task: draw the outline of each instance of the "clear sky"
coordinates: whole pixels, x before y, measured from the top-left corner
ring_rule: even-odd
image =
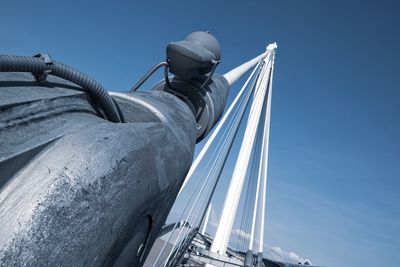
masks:
[[[302,258],[309,258],[314,264],[330,266],[400,266],[400,121],[400,54],[399,50],[400,32],[400,1],[329,1],[325,0],[299,1],[66,1],[13,1],[1,2],[0,53],[31,55],[41,51],[50,53],[53,58],[71,65],[91,75],[111,90],[127,91],[151,66],[164,58],[165,47],[168,42],[179,40],[193,30],[210,30],[219,40],[222,47],[222,62],[217,71],[222,73],[262,52],[266,44],[273,41],[278,42],[274,79],[274,91],[272,105],[266,234],[266,254],[272,257],[286,259],[295,258],[291,252]],[[238,85],[232,89],[230,100],[237,93]],[[160,72],[147,86],[161,78]],[[216,203],[215,218],[220,213]]]

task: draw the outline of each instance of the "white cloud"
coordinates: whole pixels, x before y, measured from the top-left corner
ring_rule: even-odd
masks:
[[[235,228],[234,230],[233,228],[231,235],[235,236],[235,237],[239,236],[243,238],[250,239],[250,233],[248,233],[240,229]]]
[[[277,246],[273,246],[269,247],[265,246],[267,254],[267,256],[271,257],[272,260],[295,263],[300,263],[304,264],[307,260],[310,264],[312,264],[311,260],[304,258],[300,256],[294,252],[288,252],[283,250],[279,247]]]
[[[266,257],[277,261],[293,263],[299,263],[299,262],[303,264],[307,261],[312,265],[312,261],[308,259],[300,256],[297,254],[298,253],[285,251],[278,246],[268,246],[264,245],[264,254]],[[250,233],[248,233],[240,229],[236,228],[235,228],[233,229],[232,230],[232,236],[231,240],[235,240],[239,236],[243,237],[249,240],[250,238]],[[217,228],[218,224],[210,220],[208,227],[209,227],[212,232],[215,232],[216,228]],[[257,246],[259,241],[256,237],[254,241],[255,242],[255,246]]]

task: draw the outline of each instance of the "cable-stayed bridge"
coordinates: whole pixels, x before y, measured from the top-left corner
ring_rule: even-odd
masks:
[[[275,53],[277,45],[273,44],[268,45],[264,53],[225,74],[224,77],[231,85],[251,69],[251,73],[200,152],[194,161],[180,190],[177,201],[185,203],[184,207],[175,208],[180,211],[175,214],[179,221],[165,225],[144,266],[258,266],[284,266],[279,263],[264,258],[264,233],[268,160],[268,152],[271,110],[272,89]],[[228,158],[231,154],[234,141],[240,143],[240,148],[236,158],[235,163],[219,220],[214,237],[206,234],[212,207],[211,201]],[[237,238],[236,247],[229,246],[235,218],[239,215],[238,209],[241,196],[244,200],[243,209],[241,213],[241,230]],[[237,135],[240,127],[244,127],[244,133],[242,138]],[[197,180],[191,183],[191,189],[188,185],[193,179]]]
[[[169,44],[166,49],[166,60],[155,65],[129,92],[109,92],[97,81],[67,65],[53,60],[46,54],[31,56],[0,55],[0,139],[2,143],[0,154],[0,261],[8,266],[30,265],[32,261],[41,266],[220,266],[280,266],[284,265],[264,258],[264,231],[272,89],[276,43],[268,45],[265,52],[223,75],[214,72],[221,59],[220,43],[209,32],[192,32],[183,40]],[[136,91],[160,67],[164,67],[164,78],[149,91]],[[224,113],[230,87],[249,71],[249,75],[231,104]],[[230,172],[226,195],[222,196],[215,188],[221,184],[223,173]],[[219,204],[225,199],[219,219],[215,219],[212,204]],[[195,145],[207,136],[209,136],[193,163]],[[234,230],[235,221],[241,226]]]

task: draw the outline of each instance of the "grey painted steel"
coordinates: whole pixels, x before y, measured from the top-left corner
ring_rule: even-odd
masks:
[[[112,93],[113,99],[117,102],[126,123],[115,124],[105,120],[90,96],[82,89],[64,80],[50,76],[47,81],[38,82],[30,73],[0,73],[0,262],[6,266],[24,266],[28,265],[45,266],[141,266],[163,225],[192,161],[195,143],[206,135],[222,114],[228,93],[228,87],[224,77],[216,75],[203,95],[196,95],[197,83],[186,84],[188,99],[180,100],[185,84],[181,81],[179,92],[155,90],[146,92],[124,93]],[[207,129],[199,136],[197,124]],[[172,83],[176,86],[178,78],[173,78]],[[205,117],[199,106],[208,112]]]
[[[166,248],[162,253],[160,257],[158,257],[158,256],[165,244],[165,241],[159,238],[154,242],[154,243],[151,250],[146,259],[144,264],[142,265],[145,267],[153,267],[157,260],[158,258],[160,263],[161,262],[165,262],[169,256],[169,252],[174,248],[172,248],[172,244],[168,243],[166,244]]]
[[[264,253],[261,252],[257,253],[256,261],[255,263],[255,267],[265,267],[265,265],[263,261],[263,254]]]
[[[217,62],[220,60],[221,56],[220,45],[214,36],[207,32],[199,31],[190,34],[183,40],[181,41],[170,43],[167,47],[166,51],[170,72],[186,80],[201,76],[210,73]]]
[[[248,250],[245,256],[244,263],[243,267],[253,267],[254,259],[253,255],[253,251],[252,250]]]
[[[157,70],[161,67],[167,67],[168,65],[168,63],[166,62],[160,62],[154,66],[133,86],[130,91],[133,92],[139,89],[140,85],[141,87],[145,81]]]
[[[203,83],[207,76],[202,76],[188,81],[175,76],[170,82],[171,89],[164,80],[159,82],[154,88],[154,90],[170,92],[175,95],[187,104],[191,109],[193,114],[196,118],[198,131],[197,132],[197,142],[201,141],[212,129],[221,117],[227,101],[229,90],[229,85],[226,80],[222,75],[214,74],[209,83],[206,87],[202,88]]]
[[[215,60],[219,61],[221,58],[221,50],[220,45],[216,38],[211,34],[208,32],[201,31],[197,31],[188,35],[185,39],[186,40],[196,44],[204,46],[207,49],[212,52],[215,56]]]

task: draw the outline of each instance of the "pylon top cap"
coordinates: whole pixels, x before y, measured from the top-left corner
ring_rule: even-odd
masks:
[[[277,48],[278,47],[276,42],[269,44],[266,48],[267,52],[268,51],[276,50]]]

